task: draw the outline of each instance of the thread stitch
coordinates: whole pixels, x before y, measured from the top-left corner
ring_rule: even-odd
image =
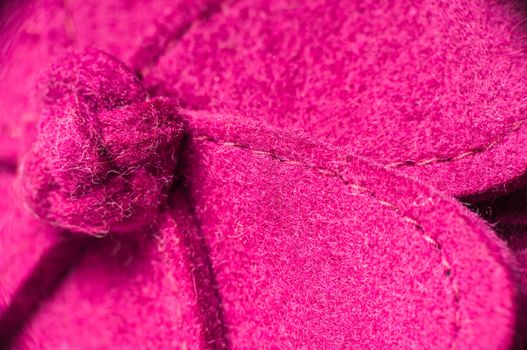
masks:
[[[459,160],[485,152],[506,141],[509,136],[523,126],[527,122],[527,118],[513,123],[511,129],[485,146],[477,146],[456,155],[448,156],[445,157],[437,156],[415,160],[406,160],[389,163],[383,166],[387,168],[416,167],[420,167],[432,164],[447,163]],[[164,44],[163,49],[158,53],[153,61],[145,66],[140,68],[141,74],[144,76],[146,72],[156,65],[160,58],[164,56],[168,50],[174,47],[174,46],[185,33],[185,31],[178,36],[177,33],[172,33]],[[193,21],[189,24],[188,29],[194,22],[209,18],[218,13],[227,1],[226,0],[222,0],[217,2],[209,13],[206,11],[200,15]],[[68,0],[64,0],[65,4],[66,4]],[[141,48],[137,51],[140,52]]]
[[[485,146],[478,146],[473,148],[469,150],[464,151],[457,155],[445,157],[434,157],[425,159],[415,160],[409,160],[399,161],[387,164],[383,167],[388,168],[395,168],[408,167],[425,166],[431,164],[444,163],[448,163],[454,161],[460,160],[478,154],[488,151],[500,144],[504,143],[508,138],[512,134],[516,131],[520,129],[527,121],[527,119],[525,119],[514,122],[511,129],[499,137],[495,139]]]
[[[454,334],[450,342],[449,349],[453,349],[461,328],[460,299],[459,289],[454,279],[452,266],[443,251],[442,247],[438,241],[427,234],[421,224],[415,219],[402,213],[401,209],[396,204],[378,198],[376,193],[365,187],[348,181],[338,172],[332,169],[317,166],[304,162],[285,158],[278,155],[271,151],[253,149],[247,145],[225,140],[218,140],[208,135],[197,135],[192,138],[197,141],[204,141],[231,148],[236,148],[248,151],[259,157],[266,157],[277,161],[286,164],[312,170],[324,176],[336,178],[346,186],[356,191],[356,195],[364,195],[369,197],[379,204],[394,211],[406,222],[414,227],[420,233],[424,241],[438,252],[441,258],[440,263],[444,270],[444,273],[450,284],[454,300]]]
[[[527,122],[527,118],[513,123],[511,129],[485,146],[477,146],[456,155],[443,157],[437,156],[415,160],[406,160],[389,163],[383,166],[387,168],[418,167],[440,163],[447,163],[459,160],[485,152],[506,141],[509,136],[523,126]],[[176,31],[170,34],[165,42],[161,51],[157,53],[154,60],[145,66],[138,68],[142,76],[158,63],[160,58],[164,56],[181,38],[190,27],[196,22],[213,16],[222,10],[221,9],[228,0],[221,0],[214,4],[209,2],[208,6],[214,5],[207,12],[207,9],[199,15],[188,25],[187,29],[178,35]],[[68,33],[68,16],[66,17],[65,27]],[[67,2],[70,0],[64,0],[65,10],[67,10]],[[69,28],[74,28],[73,20],[70,19],[71,24]],[[144,48],[140,48],[136,53],[140,52]]]

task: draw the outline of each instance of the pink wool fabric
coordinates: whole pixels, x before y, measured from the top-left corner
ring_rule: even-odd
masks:
[[[20,194],[16,192],[18,185],[13,174],[2,173],[0,175],[0,207],[2,214],[0,225],[1,229],[0,244],[0,286],[1,290],[0,309],[2,313],[10,302],[15,290],[29,273],[41,254],[58,240],[55,232],[45,224],[31,217],[21,205]]]
[[[260,0],[148,2],[124,0],[27,1],[0,11],[0,203],[0,348],[29,349],[147,349],[348,348],[507,349],[524,347],[526,293],[524,233],[527,158],[525,13],[519,3],[496,1],[459,1],[361,2]],[[482,217],[508,239],[509,249]],[[453,198],[471,203],[474,213]]]
[[[191,113],[189,155],[184,155],[189,193],[204,234],[208,238],[224,307],[225,317],[233,343],[242,348],[253,348],[261,344],[270,344],[278,348],[301,348],[308,344],[316,348],[413,348],[419,343],[431,348],[508,348],[511,343],[498,335],[502,332],[496,328],[503,320],[493,323],[482,310],[487,308],[504,312],[508,307],[503,304],[503,289],[492,297],[497,280],[490,285],[478,279],[481,275],[498,277],[500,269],[509,264],[504,247],[488,229],[465,209],[424,186],[342,153],[342,149],[337,149],[296,138],[286,133],[273,133],[259,127],[241,127],[228,122],[228,118]],[[507,272],[509,283],[514,286],[513,276]],[[505,338],[512,336],[508,325]],[[491,260],[497,261],[493,268],[488,265]]]
[[[180,349],[226,348],[218,296],[213,286],[214,279],[193,220],[183,202],[178,204],[178,208],[165,213],[161,216],[159,229],[155,233],[145,232],[119,240],[115,239],[97,240],[49,301],[45,304],[13,346],[18,349]]]
[[[13,162],[25,152],[24,137],[27,125],[31,126],[37,123],[39,116],[32,111],[31,92],[42,71],[49,68],[51,61],[68,49],[83,49],[93,47],[107,52],[121,60],[135,70],[145,70],[162,55],[164,49],[186,32],[192,22],[202,18],[206,18],[217,11],[217,5],[214,0],[186,1],[182,0],[174,1],[168,7],[165,0],[143,1],[119,0],[69,0],[65,2],[61,0],[44,0],[40,1],[22,0],[8,5],[2,20],[6,30],[0,31],[0,61],[0,131],[3,135],[0,139],[0,154],[2,160],[8,159]]]
[[[168,348],[207,344],[228,345],[232,348],[253,348],[263,344],[278,348],[392,347],[409,348],[424,344],[431,348],[474,348],[507,349],[512,346],[518,324],[516,285],[510,266],[512,260],[504,246],[484,224],[465,208],[425,186],[344,154],[342,150],[257,126],[240,125],[226,116],[181,111],[182,118],[188,121],[187,138],[182,146],[178,171],[182,176],[177,190],[171,194],[171,217],[163,216],[161,227],[153,237],[137,235],[132,240],[100,241],[101,247],[90,253],[31,322],[19,340],[20,348],[82,347],[87,349],[128,348]],[[163,343],[172,332],[178,332],[172,343]],[[92,334],[103,334],[94,340]],[[150,328],[156,336],[148,336]]]
[[[195,227],[184,205],[162,215],[158,230],[139,232],[122,240],[90,238],[76,241],[79,237],[65,238],[18,206],[14,208],[9,204],[20,202],[20,194],[16,194],[17,182],[11,174],[0,177],[2,219],[0,225],[0,349],[10,344],[14,349],[55,349],[59,348],[88,349],[137,349],[139,344],[144,349],[206,348],[209,341],[213,344],[222,344],[223,338],[214,338],[211,334],[221,334],[222,323],[215,320],[219,307],[214,302],[214,289],[207,285],[207,279],[213,280],[198,238],[192,233]],[[14,339],[13,334],[22,323],[26,329],[25,334]],[[35,316],[34,327],[23,323]],[[76,271],[63,281],[67,272],[64,268]],[[48,303],[39,303],[34,298],[50,299]],[[37,266],[44,256],[47,265]],[[56,275],[57,271],[62,272],[62,276]]]
[[[166,200],[166,192],[171,183],[175,166],[177,150],[182,133],[183,125],[174,114],[177,107],[164,99],[147,100],[147,95],[134,75],[123,65],[108,55],[97,52],[87,52],[81,55],[69,54],[57,65],[52,66],[49,74],[40,83],[36,98],[38,106],[36,113],[41,116],[37,138],[32,149],[27,153],[23,169],[23,177],[29,205],[38,216],[60,227],[92,234],[107,233],[111,230],[124,232],[140,228],[154,221],[160,205]]]
[[[311,1],[241,0],[227,7],[211,21],[198,24],[160,59],[159,63],[146,78],[154,88],[176,96],[189,107],[234,113],[242,118],[255,118],[279,127],[304,131],[314,136],[348,148],[350,153],[365,156],[389,168],[395,168],[453,195],[482,197],[514,187],[525,186],[525,179],[518,184],[515,180],[527,171],[526,76],[527,70],[527,39],[523,6],[513,1],[367,1]]]

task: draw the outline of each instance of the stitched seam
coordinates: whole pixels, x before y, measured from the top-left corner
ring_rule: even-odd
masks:
[[[486,145],[482,146],[478,146],[462,151],[456,155],[448,156],[437,156],[412,160],[395,161],[384,165],[385,168],[418,167],[441,163],[448,163],[486,152],[499,145],[507,141],[509,136],[522,127],[527,122],[527,118],[513,123],[512,128]],[[199,11],[196,17],[188,23],[182,28],[173,31],[164,42],[160,51],[155,54],[152,62],[147,62],[145,66],[138,67],[138,70],[143,77],[152,67],[153,69],[159,61],[188,31],[194,23],[210,18],[220,12],[227,0],[219,0],[217,3],[211,2],[205,4],[204,8]],[[65,24],[65,29],[68,36],[73,40],[75,35],[75,29],[72,17],[67,5],[69,0],[63,0],[66,13]],[[144,49],[146,47],[141,47],[135,52],[134,57]],[[211,6],[214,8],[207,13],[207,6]]]
[[[447,163],[463,159],[472,156],[483,153],[492,149],[498,145],[502,144],[507,141],[510,136],[511,135],[522,127],[527,121],[527,119],[523,119],[515,122],[509,130],[505,133],[484,146],[479,146],[463,151],[456,155],[450,156],[425,158],[417,160],[409,160],[399,161],[387,164],[383,167],[388,168],[414,167],[440,163]]]
[[[248,151],[258,157],[271,159],[287,165],[309,169],[324,176],[338,179],[342,183],[353,190],[352,196],[364,196],[368,197],[378,204],[387,208],[395,212],[407,223],[414,227],[421,235],[426,244],[434,248],[439,254],[441,258],[441,264],[444,270],[445,276],[449,282],[454,300],[454,334],[450,342],[449,349],[453,348],[457,339],[461,327],[460,312],[460,291],[454,279],[454,275],[452,265],[446,256],[440,243],[435,239],[427,234],[420,222],[410,216],[403,214],[400,207],[390,201],[386,201],[378,197],[376,193],[365,187],[358,184],[349,182],[340,173],[335,170],[310,164],[305,162],[289,159],[276,154],[275,152],[252,148],[247,145],[225,140],[219,140],[207,135],[197,135],[192,138],[197,141],[205,141],[229,148],[236,148]]]

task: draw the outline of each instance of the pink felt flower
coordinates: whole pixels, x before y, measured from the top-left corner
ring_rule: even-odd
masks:
[[[0,6],[0,336],[0,348],[31,349],[513,349],[525,346],[525,238],[527,171],[527,43],[524,8],[513,1],[289,1],[281,0],[195,1],[67,0],[28,1]]]

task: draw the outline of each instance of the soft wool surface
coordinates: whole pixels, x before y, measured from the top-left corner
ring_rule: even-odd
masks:
[[[270,344],[279,348],[300,348],[308,344],[316,348],[335,348],[346,344],[353,348],[411,348],[421,343],[431,348],[507,348],[510,344],[512,324],[502,318],[512,305],[503,298],[504,288],[514,288],[507,267],[503,246],[485,226],[465,209],[424,186],[346,155],[342,151],[293,137],[289,134],[268,132],[261,128],[242,127],[228,122],[226,117],[205,116],[197,112],[192,122],[184,172],[197,217],[211,248],[211,259],[216,272],[226,320],[234,345],[240,348],[256,347],[260,344]]]
[[[5,307],[17,286],[21,284],[22,280],[45,249],[54,243],[56,233],[45,224],[29,215],[21,204],[20,198],[17,194],[18,183],[16,183],[13,175],[1,173],[0,176],[0,207],[2,215],[0,221],[1,234],[0,255],[1,262],[0,285],[2,292],[2,304],[1,308]]]
[[[46,252],[59,243],[60,239],[56,230],[30,215],[22,204],[19,184],[13,174],[0,172],[0,307],[0,348],[10,341],[14,331],[24,323],[24,318],[29,316],[33,311],[34,304],[41,297],[41,293],[47,293],[49,290],[34,290],[39,287],[52,289],[48,283],[53,277],[54,271],[59,266],[50,266],[35,277],[40,278],[42,283],[33,283],[33,290],[24,291],[22,286],[27,283],[41,258]]]
[[[191,348],[210,343],[244,349],[265,344],[279,348],[333,348],[345,345],[362,348],[412,348],[424,344],[433,349],[463,348],[508,349],[513,344],[516,325],[516,287],[504,246],[482,222],[464,208],[425,186],[344,154],[337,149],[283,132],[274,132],[260,126],[239,125],[228,117],[191,112],[183,114],[190,127],[180,153],[181,161],[178,172],[183,178],[169,200],[173,209],[163,215],[161,229],[151,236],[140,234],[100,241],[100,247],[92,251],[36,317],[19,341],[28,348],[81,347],[85,349],[120,348],[171,348],[185,345]]]
[[[524,13],[515,1],[405,1],[387,2],[242,0],[225,6],[219,14],[195,27],[161,58],[160,63],[146,77],[155,89],[177,96],[189,107],[231,112],[270,123],[276,126],[299,130],[348,148],[350,153],[366,156],[389,168],[396,168],[454,195],[465,196],[505,190],[508,186],[521,186],[513,181],[527,170],[526,84],[527,54]]]
[[[167,190],[172,180],[183,124],[175,115],[176,106],[164,99],[146,100],[147,96],[136,77],[124,65],[107,55],[94,50],[81,54],[68,54],[44,76],[37,92],[37,114],[41,116],[36,142],[26,157],[23,167],[23,177],[29,205],[38,216],[60,227],[95,234],[129,230],[145,226],[155,221],[160,205],[165,202]]]
[[[11,345],[15,349],[192,349],[212,347],[220,348],[226,343],[221,316],[217,294],[212,285],[214,281],[206,249],[189,212],[188,205],[182,200],[173,203],[174,209],[162,215],[159,226],[153,231],[134,231],[134,235],[118,239],[113,237],[84,239],[81,245],[65,243],[59,232],[37,219],[21,206],[20,186],[13,175],[3,173],[0,177],[0,300],[0,349]],[[65,270],[71,269],[70,276],[64,281]]]
[[[0,69],[0,131],[3,135],[1,152],[13,164],[18,152],[18,144],[26,123],[32,124],[39,118],[28,109],[28,94],[39,72],[49,64],[49,60],[67,48],[98,47],[118,57],[146,78],[152,90],[177,97],[189,106],[232,112],[245,118],[256,118],[278,126],[302,131],[349,148],[351,152],[367,156],[388,167],[396,168],[471,202],[526,185],[524,180],[518,180],[527,167],[522,150],[527,149],[524,117],[526,90],[523,78],[526,71],[524,14],[520,4],[495,1],[446,4],[436,1],[384,4],[377,2],[356,3],[308,2],[284,4],[278,0],[225,2],[221,5],[217,1],[175,2],[169,7],[163,1],[139,2],[122,0],[90,1],[67,1],[45,0],[14,11],[2,39],[5,44],[0,52],[4,63]]]
[[[526,52],[522,12],[517,7],[496,1],[383,3],[250,1],[138,2],[123,0],[45,0],[14,9],[0,41],[0,112],[0,228],[0,347],[14,341],[14,348],[41,349],[73,348],[90,349],[256,348],[263,344],[280,348],[358,348],[507,349],[522,342],[515,333],[522,325],[515,263],[494,233],[479,218],[428,185],[473,202],[496,203],[496,194],[508,205],[512,188],[522,193],[526,180],[525,84]],[[21,155],[29,148],[20,183],[14,176]],[[525,250],[513,244],[523,272]],[[102,48],[112,55],[83,49],[88,46]],[[23,207],[20,193],[23,188],[30,211]],[[49,61],[58,55],[58,62],[49,69]],[[106,236],[97,239],[77,233]]]
[[[26,127],[34,125],[40,119],[31,108],[32,102],[30,96],[39,75],[43,70],[48,69],[51,61],[68,49],[83,49],[93,47],[108,52],[128,64],[131,68],[146,71],[173,41],[182,36],[193,22],[201,18],[206,18],[218,10],[214,0],[190,1],[183,0],[173,1],[168,5],[165,0],[143,1],[117,0],[67,0],[52,0],[32,1],[19,1],[23,6],[12,6],[0,21],[6,26],[0,32],[0,119],[0,155],[4,159],[8,158],[13,161],[26,151],[23,142]]]
[[[224,348],[223,325],[216,292],[211,285],[214,280],[195,226],[184,202],[177,204],[178,208],[162,216],[159,229],[155,233],[135,232],[135,236],[99,239],[49,302],[42,306],[42,310],[27,327],[15,347],[21,349],[182,349]]]

